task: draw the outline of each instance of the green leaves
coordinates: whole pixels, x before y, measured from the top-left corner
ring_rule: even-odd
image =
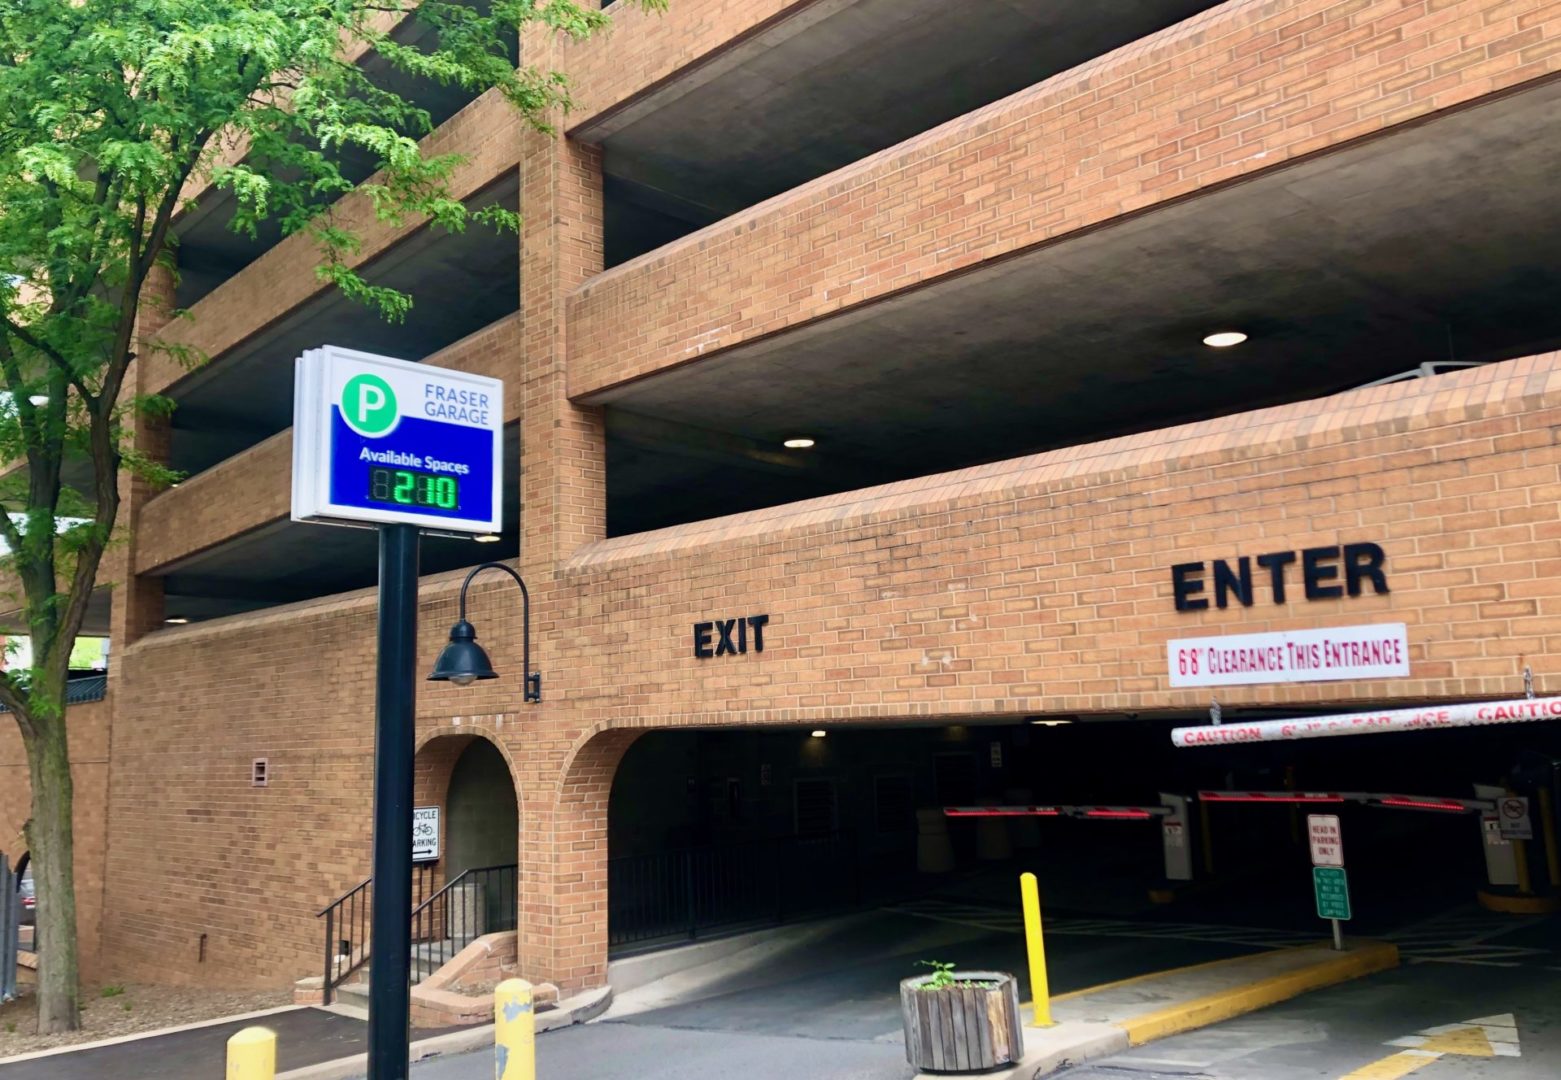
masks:
[[[523,32],[585,37],[608,21],[593,3],[557,0],[3,0],[0,4],[0,536],[24,588],[37,672],[58,669],[78,628],[118,511],[118,472],[126,470],[162,485],[176,475],[133,446],[131,417],[172,407],[165,399],[137,397],[125,389],[130,360],[160,353],[189,368],[203,360],[199,353],[137,332],[146,278],[176,243],[175,214],[196,208],[184,191],[206,189],[194,203],[219,201],[228,227],[251,237],[303,234],[318,250],[317,277],[393,322],[405,318],[414,298],[374,283],[356,269],[363,213],[339,213],[336,205],[349,193],[394,227],[421,220],[439,229],[518,228],[517,214],[501,207],[468,208],[449,188],[461,158],[425,150],[432,119],[419,95],[435,86],[501,94],[539,131],[569,102],[565,77],[518,63]],[[24,685],[0,679],[0,700],[22,716],[40,680]],[[66,485],[66,475],[89,476],[80,491]],[[654,10],[666,0],[632,0]]]

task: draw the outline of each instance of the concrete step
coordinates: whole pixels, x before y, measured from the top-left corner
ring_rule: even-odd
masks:
[[[368,985],[366,981],[360,982],[354,981],[337,987],[334,993],[334,1003],[367,1010],[369,1006],[369,994]]]

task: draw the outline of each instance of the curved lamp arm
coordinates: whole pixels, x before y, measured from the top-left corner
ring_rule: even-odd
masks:
[[[521,589],[523,600],[523,645],[524,701],[531,703],[541,702],[541,674],[532,671],[530,660],[530,609],[529,592],[521,575],[509,565],[499,562],[485,562],[474,567],[464,579],[459,593],[458,608],[458,619],[466,621],[467,591],[474,578],[484,570],[497,569],[509,575]]]

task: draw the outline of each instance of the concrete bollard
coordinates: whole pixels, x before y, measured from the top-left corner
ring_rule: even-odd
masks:
[[[234,1034],[227,1042],[227,1063],[226,1080],[274,1080],[276,1069],[276,1033],[264,1027],[248,1027]]]
[[[535,1031],[531,984],[521,979],[510,979],[502,982],[495,988],[495,1080],[535,1080]]]

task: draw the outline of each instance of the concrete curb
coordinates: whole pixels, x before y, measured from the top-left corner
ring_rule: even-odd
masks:
[[[476,1051],[494,1046],[494,1026],[492,1023],[411,1042],[409,1060],[414,1063],[435,1057]],[[604,987],[560,1001],[557,1008],[537,1015],[535,1031],[539,1033],[586,1022],[598,1016],[610,1006],[612,989]],[[367,1053],[354,1055],[278,1073],[275,1080],[354,1080],[367,1074]]]
[[[1284,1001],[1309,991],[1333,985],[1397,966],[1399,962],[1398,947],[1388,943],[1364,942],[1328,961],[1294,972],[1263,978],[1248,984],[1173,1005],[1120,1023],[1133,1046],[1215,1023]]]
[[[1272,1005],[1302,994],[1397,966],[1399,961],[1397,946],[1376,942],[1358,942],[1350,950],[1294,971],[1258,978],[1242,984],[1114,1022],[1064,1021],[1047,1028],[1024,1027],[1025,1053],[1021,1061],[1006,1069],[983,1074],[989,1080],[1038,1080],[1066,1068],[1120,1052],[1157,1039],[1207,1026]],[[1083,998],[1089,994],[1193,972],[1248,966],[1273,953],[1260,953],[1138,976],[1059,996],[1053,1002]],[[920,1073],[915,1080],[937,1080],[941,1074]]]

